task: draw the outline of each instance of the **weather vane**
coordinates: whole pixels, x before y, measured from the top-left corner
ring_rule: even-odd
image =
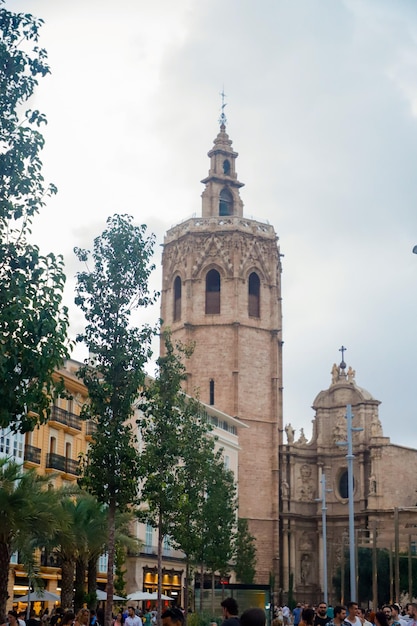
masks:
[[[225,103],[226,94],[224,92],[224,86],[220,95],[222,99],[221,112],[219,120],[220,126],[226,126],[227,120],[224,110],[227,105],[227,103]]]

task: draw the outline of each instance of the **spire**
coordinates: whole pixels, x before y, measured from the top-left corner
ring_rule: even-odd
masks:
[[[214,141],[213,147],[208,153],[210,160],[210,167],[208,176],[201,181],[206,187],[202,195],[202,217],[243,216],[243,203],[240,197],[239,189],[245,185],[238,181],[235,166],[238,155],[232,148],[232,142],[226,132],[226,116],[224,110],[226,106],[224,88],[221,93],[222,101],[220,119],[219,117],[220,130]]]

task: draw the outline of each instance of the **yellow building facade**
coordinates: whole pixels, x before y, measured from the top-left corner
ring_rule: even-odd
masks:
[[[87,451],[94,424],[80,419],[80,413],[87,396],[86,389],[75,374],[81,363],[69,359],[55,375],[56,380],[62,378],[69,398],[58,398],[52,406],[50,420],[26,435],[8,433],[4,431],[0,434],[0,453],[4,456],[13,456],[17,462],[22,462],[25,469],[34,468],[40,475],[50,475],[50,484],[56,488],[75,484],[78,476],[78,463],[79,455]],[[12,557],[10,566],[8,591],[9,595],[8,610],[16,603],[19,610],[24,608],[17,598],[28,593],[29,581],[24,567],[19,561],[19,556],[16,552]],[[39,555],[40,576],[44,582],[46,590],[60,595],[60,585],[61,573],[56,556],[43,550]],[[106,582],[105,572],[100,572],[98,582]],[[34,610],[40,610],[41,604],[37,603]],[[51,609],[54,603],[45,603]]]

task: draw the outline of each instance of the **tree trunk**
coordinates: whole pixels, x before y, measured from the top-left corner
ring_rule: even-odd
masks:
[[[162,549],[163,545],[162,522],[162,514],[160,511],[158,521],[158,544],[157,567],[157,615],[158,625],[162,624],[161,623],[162,605],[161,593],[162,595]]]
[[[87,571],[87,589],[89,595],[96,594],[97,590],[97,558],[94,556],[88,560]]]
[[[85,588],[85,575],[86,567],[84,558],[78,558],[76,562],[75,571],[75,585],[74,608],[76,614],[80,608],[82,608],[84,602]]]
[[[107,600],[105,606],[105,622],[104,626],[111,626],[112,618],[112,611],[114,588],[114,575],[115,549],[115,524],[116,504],[114,498],[109,502],[108,517],[108,557],[107,580],[107,585],[106,589],[107,595]]]
[[[214,618],[215,612],[214,606],[215,592],[215,574],[213,570],[212,575],[211,595],[211,606],[212,618]]]
[[[202,559],[200,570],[200,591],[199,610],[201,614],[203,610],[203,604],[204,584],[204,564]]]
[[[5,617],[6,613],[6,606],[8,598],[8,586],[9,568],[11,552],[10,546],[6,543],[2,542],[0,544],[0,615]]]
[[[73,610],[73,598],[74,576],[74,571],[75,567],[74,560],[70,559],[63,558],[61,564],[61,605],[64,610]]]
[[[185,572],[184,591],[184,605],[183,603],[184,611],[184,626],[187,626],[188,611],[189,599],[189,587],[190,569],[189,558],[190,557],[186,556],[186,568]]]

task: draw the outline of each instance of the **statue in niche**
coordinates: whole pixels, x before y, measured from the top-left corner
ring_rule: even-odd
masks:
[[[375,495],[376,493],[377,484],[375,475],[374,474],[370,474],[372,475],[369,478],[369,491],[368,495]]]
[[[303,464],[300,469],[300,479],[299,477],[300,484],[298,494],[301,501],[305,501],[309,502],[314,499],[314,491],[311,476],[311,468],[308,464]]]
[[[346,419],[343,415],[339,415],[336,421],[333,431],[333,440],[335,443],[339,441],[345,441],[347,437],[347,423]]]
[[[309,554],[305,553],[301,555],[300,568],[300,575],[301,581],[303,584],[307,584],[309,579],[311,568],[311,560]]]
[[[286,480],[282,480],[281,485],[281,489],[282,499],[284,500],[288,500],[289,498],[289,485],[287,481]]]
[[[332,384],[334,384],[338,382],[339,376],[339,368],[335,362],[332,367],[331,373],[332,377]]]
[[[288,444],[292,444],[294,441],[295,430],[290,423],[286,425],[284,430],[285,430],[287,437],[287,442]]]

